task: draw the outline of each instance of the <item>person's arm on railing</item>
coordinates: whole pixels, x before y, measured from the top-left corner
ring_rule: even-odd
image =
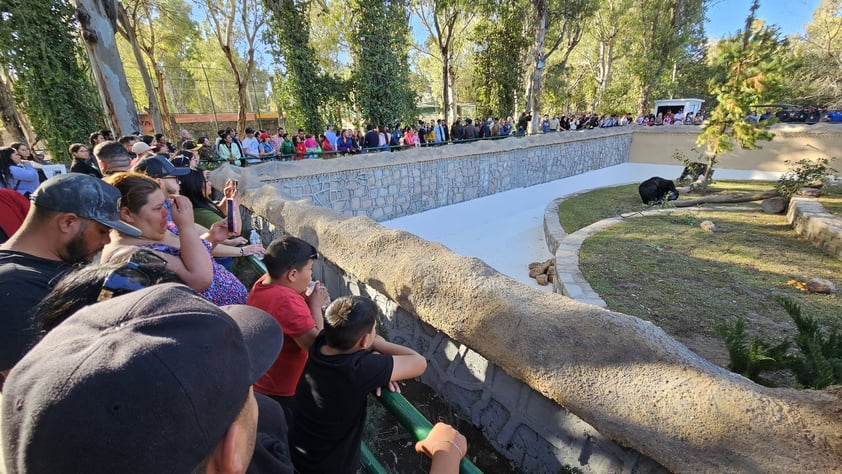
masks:
[[[459,472],[460,462],[467,452],[467,442],[465,436],[451,426],[440,421],[432,429],[426,438],[416,443],[415,448],[418,453],[427,454],[432,460],[430,474],[451,474]]]

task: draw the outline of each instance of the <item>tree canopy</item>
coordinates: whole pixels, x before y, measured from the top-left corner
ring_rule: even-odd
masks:
[[[292,123],[316,134],[328,122],[351,126],[415,122],[419,103],[436,103],[436,111],[425,118],[450,118],[464,108],[482,116],[513,117],[526,108],[535,113],[650,113],[653,99],[672,97],[704,98],[707,111],[732,98],[724,69],[740,43],[732,38],[711,41],[704,32],[704,17],[712,0],[521,0],[475,3],[462,0],[386,0],[375,2],[324,0],[265,0],[261,2],[190,0],[100,0],[105,4],[119,6],[118,45],[135,103],[151,115],[156,129],[170,129],[172,113],[238,111],[241,128],[246,112],[277,111]],[[6,128],[21,136],[13,109],[23,112],[39,135],[63,150],[68,141],[79,141],[93,128],[110,126],[96,95],[70,0],[48,0],[55,15],[44,19],[43,8],[18,0],[2,0],[4,20],[0,27],[6,68],[0,116]],[[764,101],[826,106],[842,104],[842,0],[822,0],[803,34],[787,38],[789,46],[756,68],[787,66],[787,75],[771,81],[766,77],[761,95]],[[753,25],[743,32],[762,44],[761,33],[775,31],[774,24],[756,31]],[[729,106],[735,116],[745,112],[749,104],[744,99]],[[752,13],[753,23],[763,21]]]

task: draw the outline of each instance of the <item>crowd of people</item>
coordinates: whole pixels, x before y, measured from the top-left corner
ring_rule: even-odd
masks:
[[[2,446],[7,472],[301,472],[357,472],[368,393],[399,389],[396,382],[422,375],[427,361],[414,350],[388,342],[376,333],[377,308],[372,299],[342,296],[329,303],[328,289],[311,274],[319,252],[309,243],[286,234],[266,247],[241,237],[238,182],[229,179],[218,202],[213,200],[208,171],[200,168],[202,143],[183,133],[175,147],[164,136],[111,138],[106,133],[94,132],[87,143],[70,144],[71,172],[40,180],[35,167],[18,167],[22,157],[32,158],[25,146],[0,150],[0,160],[9,160],[15,169],[4,172],[0,198],[0,288],[6,308],[0,322],[0,362]],[[432,458],[431,472],[456,472],[467,449],[466,438],[450,426],[439,422],[415,450]],[[253,255],[261,259],[268,271],[248,290],[227,268],[232,259]],[[32,177],[16,171],[36,171]]]

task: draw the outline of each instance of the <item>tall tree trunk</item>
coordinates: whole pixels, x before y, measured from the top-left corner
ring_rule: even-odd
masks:
[[[27,138],[24,127],[17,112],[10,85],[2,73],[0,73],[0,119],[3,125],[13,142],[22,142],[31,143]],[[3,145],[2,136],[0,134],[0,145]]]
[[[147,112],[151,118],[154,130],[163,130],[162,119],[154,86],[151,79],[148,68],[144,60],[138,41],[134,26],[131,22],[125,9],[121,4],[118,8],[118,19],[122,28],[120,32],[126,40],[131,46],[134,57],[141,75],[147,97],[148,103]]]
[[[162,121],[163,129],[156,129],[156,132],[164,133],[168,139],[175,141],[177,138],[173,125],[173,120],[168,107],[168,101],[165,86],[163,72],[153,59],[153,55],[149,57],[153,65],[153,71],[156,77],[158,97],[160,98]]]
[[[246,112],[248,105],[247,86],[247,82],[238,79],[237,84],[238,100],[238,104],[237,125],[239,130],[243,130],[242,136],[246,136],[244,130],[246,126]]]
[[[456,79],[456,72],[454,67],[452,63],[449,63],[448,68],[447,75],[447,79],[449,83],[449,87],[448,88],[450,97],[449,100],[449,112],[452,121],[457,115],[457,106],[458,98],[455,87]]]
[[[651,85],[648,83],[642,83],[639,91],[637,105],[637,115],[648,113],[649,106],[649,102],[651,91]]]
[[[450,64],[449,51],[443,47],[441,51],[442,57],[442,97],[443,103],[442,112],[445,123],[449,123],[449,118],[451,115],[452,100],[449,73]]]
[[[140,129],[136,108],[128,84],[122,62],[117,49],[115,35],[117,16],[117,0],[74,0],[77,8],[77,15],[99,94],[101,99],[102,105],[115,136],[127,134]]]
[[[530,127],[533,134],[537,132],[538,123],[540,122],[540,96],[542,89],[542,77],[545,60],[544,54],[547,25],[549,18],[549,13],[548,0],[534,0],[535,10],[535,35],[530,56],[530,73],[527,81],[526,102],[526,107],[530,112],[533,118]]]

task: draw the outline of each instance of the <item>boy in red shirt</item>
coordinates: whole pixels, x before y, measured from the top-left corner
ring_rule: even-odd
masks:
[[[315,247],[300,239],[287,235],[270,243],[263,258],[267,271],[253,286],[247,300],[247,304],[268,312],[280,325],[284,334],[284,343],[281,351],[273,365],[254,385],[254,390],[275,399],[283,407],[288,423],[291,427],[295,392],[298,381],[308,357],[308,349],[324,326],[322,308],[329,298],[327,288],[317,280],[311,293],[307,295],[308,286],[312,280],[312,266],[318,257]]]

